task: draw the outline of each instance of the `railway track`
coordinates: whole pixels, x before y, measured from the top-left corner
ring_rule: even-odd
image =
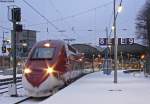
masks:
[[[0,86],[7,85],[13,83],[13,78],[8,78],[4,79],[0,79]],[[21,82],[22,81],[22,77],[17,77],[16,80],[16,82]]]
[[[7,78],[5,79],[0,79],[0,94],[3,94],[8,92],[8,84],[14,83],[13,82],[13,78]],[[17,84],[17,89],[19,89],[23,88],[21,83],[19,83],[23,80],[22,79],[21,77],[17,77],[17,82],[16,80]]]
[[[0,89],[0,94],[3,94],[8,92],[8,87],[5,87]],[[19,84],[17,84],[17,89],[20,89],[24,87],[21,86],[20,87],[18,86]],[[1,92],[1,90],[2,90],[2,91]],[[21,84],[20,84],[20,85],[21,85]]]
[[[19,104],[31,99],[32,99],[32,97],[28,97],[23,99],[19,101],[18,101],[15,103],[13,104]]]
[[[46,98],[36,98],[25,96],[24,95],[19,97],[23,97],[19,99],[21,100],[17,99],[19,100],[12,103],[13,104],[26,104],[35,103],[33,104],[40,103],[42,101],[43,101],[48,98],[49,97]],[[50,97],[54,94],[58,92],[60,90],[64,88],[72,83],[81,77],[85,75],[84,74],[75,79],[70,82],[69,84],[58,89],[57,87],[55,91],[55,89],[53,89],[53,92],[51,96],[48,96]],[[1,83],[0,88],[0,94],[3,94],[8,92],[8,86],[4,84],[3,86]],[[23,88],[21,83],[18,81],[17,85],[17,89],[19,89]],[[7,82],[11,82],[9,81],[7,80]],[[16,99],[15,96],[14,99]],[[4,90],[5,88],[5,92]],[[6,79],[5,80],[6,82]]]

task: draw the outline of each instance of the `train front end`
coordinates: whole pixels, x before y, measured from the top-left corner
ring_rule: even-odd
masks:
[[[23,85],[29,96],[36,97],[43,97],[51,95],[54,89],[55,88],[56,88],[63,85],[64,83],[63,81],[58,79],[56,76],[58,73],[56,69],[57,65],[58,67],[57,60],[58,62],[57,53],[58,53],[57,46],[51,44],[51,42],[47,42],[47,41],[36,45],[32,50],[30,54],[24,69],[23,72],[23,77],[22,79]]]

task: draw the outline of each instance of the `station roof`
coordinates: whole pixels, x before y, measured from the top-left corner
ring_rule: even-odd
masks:
[[[146,53],[148,49],[146,48],[148,47],[135,43],[134,44],[128,45],[118,45],[118,49],[117,47],[118,51],[118,53],[122,53],[120,52],[124,53],[137,54],[141,54]],[[113,56],[114,53],[114,49],[115,48],[111,47],[111,52]],[[104,50],[103,53],[105,52]]]
[[[101,54],[103,50],[100,48],[99,49],[96,47],[86,44],[73,44],[71,45],[81,53],[84,53],[86,58],[92,58],[93,54],[96,56],[99,54]]]
[[[93,46],[86,44],[72,44],[73,47],[77,49],[80,53],[84,53],[86,58],[87,58],[91,59],[94,53],[95,56],[99,55],[97,54],[104,55],[106,52],[107,48],[104,49],[100,47]],[[122,54],[128,54],[126,53],[138,55],[146,53],[148,49],[146,48],[148,47],[135,43],[131,45],[118,45],[118,53],[119,55],[122,51]],[[111,55],[114,55],[114,52],[113,45],[110,49],[111,53],[110,51]]]

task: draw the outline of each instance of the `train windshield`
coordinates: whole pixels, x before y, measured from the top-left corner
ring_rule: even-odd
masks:
[[[54,52],[55,48],[47,48],[43,47],[45,48],[41,47],[40,48],[36,48],[33,53],[31,59],[52,59]]]

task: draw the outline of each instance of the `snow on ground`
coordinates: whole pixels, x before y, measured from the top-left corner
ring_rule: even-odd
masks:
[[[13,75],[0,75],[0,79],[13,78]],[[18,74],[15,76],[19,77],[22,77],[22,74]]]
[[[14,76],[12,75],[5,75],[1,69],[0,72],[0,79],[12,78]],[[22,74],[16,74],[17,77],[22,77]],[[7,70],[12,70],[12,68],[10,69],[4,69]],[[8,71],[8,73],[9,73],[9,72]]]
[[[12,97],[7,93],[0,95],[0,104],[17,104],[15,103],[26,98],[28,98],[27,94],[26,93],[23,88],[21,89],[19,89],[17,93],[18,93],[18,97]],[[22,104],[37,104],[42,101],[46,99],[45,98],[41,98],[37,99],[33,98],[35,99],[30,99],[26,101],[21,103]]]
[[[46,100],[40,103],[41,104],[149,104],[150,100],[150,78],[145,78],[143,74],[134,73],[130,74],[124,74],[123,72],[119,71],[118,74],[118,83],[116,84],[113,83],[113,72],[112,74],[108,76],[103,74],[102,72],[98,72],[87,75],[75,82],[69,86],[65,88]]]
[[[25,98],[27,98],[27,96],[23,88],[21,89],[19,89],[17,93],[18,93],[18,97],[9,97],[11,96],[7,93],[3,94],[0,95],[0,104],[15,104],[15,102],[19,101]]]

